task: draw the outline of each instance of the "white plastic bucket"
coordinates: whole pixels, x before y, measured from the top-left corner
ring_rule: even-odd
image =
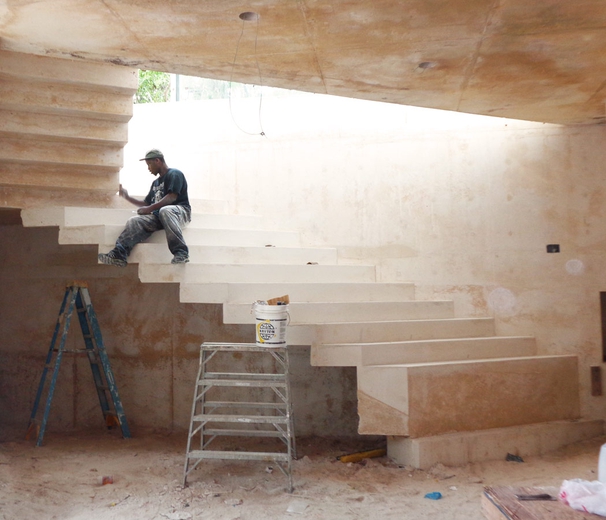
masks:
[[[598,480],[606,485],[606,443],[601,447],[598,466]]]
[[[273,347],[286,345],[286,328],[289,320],[288,309],[288,305],[270,305],[258,303],[253,303],[253,309],[255,314],[256,332],[256,344],[259,346]]]

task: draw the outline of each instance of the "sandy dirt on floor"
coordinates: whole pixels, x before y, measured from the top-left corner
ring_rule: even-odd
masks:
[[[484,519],[480,503],[484,486],[534,486],[559,488],[564,479],[596,480],[599,451],[606,438],[582,442],[540,457],[527,457],[524,462],[492,461],[451,468],[439,464],[426,471],[398,465],[385,457],[369,459],[356,463],[344,463],[337,460],[338,456],[375,447],[356,441],[304,438],[297,440],[298,460],[293,461],[294,493],[287,493],[287,477],[273,464],[248,461],[204,461],[188,478],[188,487],[182,488],[186,435],[138,435],[131,439],[122,439],[113,432],[96,434],[46,434],[44,446],[37,448],[32,441],[0,442],[0,519],[112,519],[178,520],[213,519],[386,519],[417,520],[430,519],[467,520]],[[425,498],[425,494],[438,491],[443,495],[438,501]],[[113,483],[103,484],[104,477],[111,477]]]

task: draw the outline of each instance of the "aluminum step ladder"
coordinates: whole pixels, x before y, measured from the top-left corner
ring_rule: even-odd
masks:
[[[41,446],[48,420],[51,404],[57,381],[62,359],[64,353],[86,354],[89,361],[99,400],[104,420],[108,428],[120,427],[124,438],[130,438],[130,433],[111,367],[86,282],[75,281],[67,286],[44,367],[30,418],[26,439],[34,432],[37,436],[36,446]],[[83,335],[85,348],[68,350],[65,346],[72,316],[75,308]],[[37,417],[40,403],[45,393],[46,400],[41,419]],[[52,369],[52,375],[47,385],[47,375]]]
[[[202,343],[200,350],[199,368],[195,386],[183,477],[183,488],[187,483],[187,478],[203,459],[255,460],[275,463],[288,478],[288,493],[293,492],[292,469],[292,459],[296,457],[293,415],[291,401],[288,349],[286,345],[269,347],[243,343]],[[220,437],[242,438],[247,437],[277,438],[281,440],[276,451],[233,451],[221,449]],[[266,372],[244,370],[233,372],[234,359],[240,358],[245,354],[255,361],[254,366]],[[227,367],[231,371],[210,371],[211,359],[215,370]]]

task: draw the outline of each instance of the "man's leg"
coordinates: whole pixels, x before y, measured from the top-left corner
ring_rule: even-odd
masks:
[[[115,247],[108,254],[98,254],[99,261],[105,264],[114,265],[124,267],[127,265],[127,258],[135,245],[147,239],[155,231],[163,228],[159,218],[153,214],[147,215],[139,215],[131,217],[127,222],[125,228],[118,238]]]
[[[159,211],[159,218],[165,230],[169,249],[174,256],[172,263],[185,263],[189,261],[189,251],[182,234],[182,229],[191,219],[191,214],[189,210],[179,205],[172,205],[163,207]]]

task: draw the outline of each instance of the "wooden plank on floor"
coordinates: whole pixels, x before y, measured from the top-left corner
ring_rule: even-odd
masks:
[[[600,518],[595,515],[574,510],[569,506],[558,500],[519,500],[516,495],[535,495],[547,493],[557,498],[559,490],[554,488],[522,487],[485,487],[481,502],[483,515],[489,520],[572,520],[593,519]]]

